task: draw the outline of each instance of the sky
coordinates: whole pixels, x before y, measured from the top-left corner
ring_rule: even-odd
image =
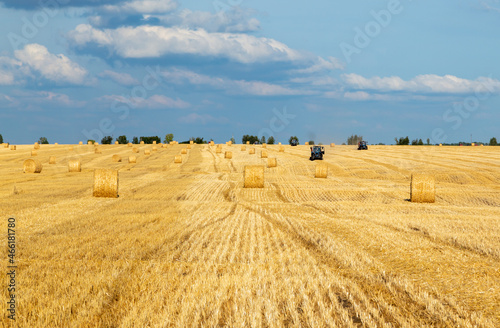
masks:
[[[470,141],[488,142],[492,136],[500,139],[500,43],[498,37],[500,25],[500,0],[366,0],[338,1],[190,0],[0,0],[0,131],[6,143],[27,144],[45,136],[50,143],[75,143],[92,139],[100,141],[103,136],[164,136],[171,132],[178,141],[199,137],[221,143],[233,137],[240,143],[243,135],[271,136],[284,143],[293,135],[302,142],[343,143],[353,134],[361,135],[370,143],[393,144],[396,137],[427,140],[434,144]]]

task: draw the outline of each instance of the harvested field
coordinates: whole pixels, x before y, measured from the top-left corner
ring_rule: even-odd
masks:
[[[268,168],[266,159],[223,145],[218,153],[215,147],[199,145],[190,149],[179,165],[173,161],[185,145],[172,145],[132,163],[109,161],[113,154],[128,158],[131,150],[127,145],[99,145],[102,154],[95,154],[93,147],[75,146],[73,153],[53,145],[45,145],[36,158],[45,166],[40,174],[23,174],[23,161],[30,157],[33,145],[17,145],[17,151],[0,148],[0,194],[5,232],[8,217],[16,218],[17,257],[19,292],[16,324],[20,327],[422,327],[500,327],[500,147],[461,147],[371,146],[368,151],[357,151],[354,146],[337,146],[326,149],[323,163],[328,167],[328,178],[315,179],[316,162],[309,161],[309,147],[302,145],[279,152],[279,145],[266,145],[269,156],[278,160],[278,167]],[[119,170],[119,198],[93,198],[94,169]],[[435,203],[410,203],[410,179],[412,174],[432,175],[435,179]],[[246,165],[263,165],[265,173],[264,188],[244,188],[244,169]],[[68,162],[75,152],[81,161],[83,170],[78,174],[68,173]],[[0,245],[7,245],[7,233],[0,235]],[[48,165],[51,155],[57,158],[56,164]],[[3,300],[7,298],[7,288],[1,288]],[[2,316],[2,326],[8,326],[8,318]],[[225,158],[225,151],[232,151],[232,159]],[[7,258],[7,248],[3,247],[3,259]]]

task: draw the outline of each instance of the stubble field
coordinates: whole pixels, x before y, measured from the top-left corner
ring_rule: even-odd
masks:
[[[267,164],[267,159],[260,159],[261,146],[223,146],[221,154],[208,145],[194,145],[183,158],[182,165],[173,162],[185,145],[171,145],[145,156],[144,151],[152,145],[141,145],[139,155],[126,145],[99,146],[103,154],[94,154],[94,146],[41,145],[36,158],[44,164],[41,174],[27,174],[22,171],[23,161],[30,157],[33,144],[15,149],[0,148],[1,244],[5,271],[7,266],[7,217],[16,218],[17,254],[17,315],[15,327],[26,327],[500,327],[500,147],[370,146],[369,151],[358,151],[351,146],[326,147],[325,161],[329,168],[328,179],[314,179],[315,162],[309,162],[308,146],[286,147],[283,154],[275,144],[266,146],[270,157],[277,157],[277,168],[265,168],[265,189],[243,189],[243,169],[248,164]],[[419,204],[408,202],[411,173],[433,174],[436,179],[436,204]],[[97,168],[119,168],[119,198],[92,198],[93,171]],[[81,158],[82,173],[68,173],[68,160]],[[15,326],[2,305],[2,326]],[[7,279],[3,277],[0,295],[7,301]],[[137,155],[137,164],[128,163],[128,155]],[[122,156],[122,162],[112,162],[113,154]],[[232,159],[224,159],[224,151],[232,151]],[[57,156],[56,164],[49,164],[49,156]],[[256,148],[256,154],[250,155],[249,148]]]

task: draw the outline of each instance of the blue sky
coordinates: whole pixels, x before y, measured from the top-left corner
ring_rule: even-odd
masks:
[[[285,143],[292,134],[298,136],[301,142],[307,141],[343,143],[351,134],[363,135],[370,143],[393,143],[395,137],[428,138],[434,143],[471,140],[487,142],[493,136],[499,137],[500,47],[497,36],[500,25],[500,0],[440,1],[418,0],[354,1],[317,0],[309,4],[303,1],[223,0],[191,1],[161,0],[117,0],[95,1],[71,0],[2,0],[0,6],[0,131],[5,141],[18,144],[31,143],[44,135],[50,142],[74,143],[109,135],[144,136],[173,134],[179,142],[197,136],[223,143],[233,136],[239,142],[244,134],[272,136]]]

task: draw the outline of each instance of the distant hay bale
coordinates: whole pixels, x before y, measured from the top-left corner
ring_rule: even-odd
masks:
[[[315,178],[327,178],[328,172],[328,167],[326,164],[322,163],[318,164],[317,163],[315,170]]]
[[[222,153],[222,148],[218,147],[216,149],[216,153]]]
[[[120,155],[115,154],[115,155],[112,156],[112,161],[115,162],[121,162],[122,160]]]
[[[444,146],[441,144],[439,144],[439,146]]]
[[[261,158],[268,158],[268,152],[263,150],[262,152],[261,150]]]
[[[140,141],[140,145],[144,145],[144,141]]]
[[[244,188],[264,188],[264,166],[262,165],[247,165],[244,169]]]
[[[335,143],[331,143],[330,146],[331,147],[335,147]]]
[[[50,156],[49,159],[49,164],[56,164],[56,157],[54,156]]]
[[[476,146],[476,144],[475,143],[471,143],[471,146]]]
[[[145,155],[148,156],[151,154],[151,150],[150,149],[146,149],[144,152]]]
[[[55,145],[60,145],[57,143],[57,142],[53,144]]]
[[[69,160],[68,163],[68,172],[81,172],[81,161],[79,160]]]
[[[267,148],[267,144],[265,143],[263,143],[262,146],[262,148]]]
[[[81,141],[79,141],[79,145],[83,145],[83,142]]]
[[[43,167],[41,162],[35,159],[28,159],[24,161],[23,165],[23,169],[24,173],[41,173]]]
[[[16,145],[11,145],[10,148],[10,150],[16,150]]]
[[[232,152],[228,151],[226,151],[225,154],[225,158],[228,159],[232,159]]]
[[[74,149],[74,147],[73,146],[69,146],[68,149],[69,151],[73,151]]]
[[[227,144],[229,146],[233,145],[232,144],[232,141],[228,141]]]
[[[90,141],[87,142],[88,145],[92,145],[92,142]]]
[[[96,147],[100,144],[98,142],[94,142],[94,146]]]
[[[241,151],[246,151],[246,146],[241,146]]]
[[[281,146],[283,144],[280,142],[277,144]]]
[[[193,145],[194,143],[194,141],[192,140],[190,140],[190,145]]]
[[[95,150],[95,154],[102,154],[102,152],[100,148],[96,147]]]
[[[153,146],[152,150],[153,152],[157,152],[158,151],[158,147],[157,146]]]
[[[309,145],[309,142],[305,142],[305,145]]]
[[[129,142],[130,143],[127,143],[128,148],[129,147],[133,147],[133,144]]]
[[[182,155],[176,155],[174,159],[174,163],[178,163],[176,164],[182,163]]]
[[[9,148],[9,143],[3,143],[4,148]]]
[[[94,174],[94,181],[93,196],[97,197],[118,198],[118,184],[119,180],[118,175],[118,170],[106,169],[95,169]]]
[[[37,155],[37,150],[32,150],[31,152],[31,156],[37,156],[38,154]]]
[[[115,145],[119,145],[119,142],[117,141],[115,141]]]
[[[412,174],[411,178],[410,193],[410,198],[411,202],[420,203],[435,203],[435,179],[433,176],[421,174]]]
[[[187,149],[192,149],[192,147],[190,143],[188,146],[187,144]]]
[[[268,166],[269,168],[274,167],[278,166],[277,165],[277,161],[276,158],[268,158]]]
[[[284,146],[280,146],[279,148],[279,152],[284,152],[285,150]]]
[[[40,146],[37,141],[36,143],[35,141],[34,145],[34,149],[40,149]]]
[[[135,153],[139,153],[139,149],[135,147],[131,150]]]
[[[181,154],[187,154],[187,148],[183,148],[181,151]]]
[[[168,144],[163,144],[162,147],[164,148],[168,148]]]
[[[128,160],[130,164],[131,163],[136,163],[137,159],[136,156],[129,156]]]
[[[254,148],[250,148],[249,150],[249,154],[255,154],[255,149]]]
[[[250,143],[250,141],[246,141],[246,144],[249,145]]]
[[[157,143],[157,141],[155,139],[153,142],[153,145],[156,145]]]

